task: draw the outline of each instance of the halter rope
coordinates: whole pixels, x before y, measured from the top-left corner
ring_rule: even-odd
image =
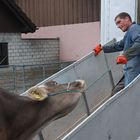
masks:
[[[71,92],[82,92],[79,90],[68,89],[70,88],[70,82],[68,82],[68,85],[66,89],[64,90],[58,91],[60,92],[52,93],[48,93],[48,96],[55,96],[59,94],[67,93],[68,91],[68,93]]]

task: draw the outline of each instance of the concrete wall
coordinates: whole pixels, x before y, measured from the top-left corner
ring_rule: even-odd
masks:
[[[57,26],[43,27],[39,28],[35,33],[31,34],[24,34],[23,33],[22,38],[59,38],[60,40],[60,60],[63,61],[74,61],[79,59],[83,56],[90,52],[91,52],[92,48],[98,43],[99,43],[100,33],[100,23],[98,22],[92,22],[90,23],[66,25]]]
[[[7,42],[8,44],[8,53],[9,65],[29,65],[49,63],[58,62],[59,60],[59,39],[42,39],[38,40],[34,39],[31,40],[27,39],[25,40],[21,39],[21,34],[17,33],[0,33],[0,42]]]

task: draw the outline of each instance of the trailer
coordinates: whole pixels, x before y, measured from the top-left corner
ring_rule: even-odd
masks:
[[[50,80],[54,80],[60,83],[70,82],[75,80],[78,79],[82,79],[86,81],[87,87],[85,92],[76,108],[68,115],[52,123],[44,129],[43,128],[42,134],[39,135],[40,139],[40,140],[44,139],[51,140],[57,139],[58,140],[62,139],[65,135],[73,129],[80,123],[85,119],[97,108],[108,99],[110,98],[112,90],[114,86],[120,79],[123,74],[123,72],[122,65],[118,65],[115,63],[115,59],[118,54],[119,53],[110,54],[106,54],[106,55],[102,52],[99,56],[95,57],[93,53],[91,52],[85,56],[64,69],[55,74],[36,85],[37,86],[44,83],[45,82]],[[107,43],[112,45],[116,40],[114,39]],[[38,136],[33,140],[39,140]],[[25,93],[22,94],[26,94],[26,91]]]
[[[112,90],[121,78],[123,74],[123,69],[122,65],[116,65],[115,58],[119,53],[106,54],[102,53],[99,56],[95,57],[91,51],[90,53],[74,63],[62,70],[43,81],[36,86],[40,85],[49,80],[54,80],[61,83],[69,82],[73,81],[77,79],[81,79],[86,80],[87,88],[80,101],[76,108],[68,115],[52,123],[44,129],[40,135],[35,137],[34,140],[45,140],[43,139],[52,140],[86,140],[84,139],[93,140],[133,140],[140,139],[140,121],[139,97],[140,99],[139,91],[140,76],[135,79],[125,88],[112,97],[110,97]],[[137,17],[136,10],[137,12],[137,0],[126,0],[122,1],[102,0],[101,3],[101,44],[110,43],[120,40],[124,33],[119,32],[114,23],[114,16],[118,13],[123,11],[128,12],[132,16],[132,20],[136,21]],[[116,41],[111,39],[116,36]]]

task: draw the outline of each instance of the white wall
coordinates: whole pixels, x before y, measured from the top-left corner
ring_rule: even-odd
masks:
[[[91,52],[93,47],[99,42],[100,34],[100,26],[99,22],[92,22],[90,23],[65,25],[57,26],[42,27],[34,33],[32,34],[26,34],[22,35],[22,38],[60,38],[60,60],[63,61],[74,61],[81,58],[82,57],[88,53]]]
[[[113,38],[117,38],[115,39],[119,40],[123,37],[124,33],[120,32],[122,31],[118,29],[115,24],[114,20],[115,16],[121,12],[128,12],[131,16],[133,21],[134,21],[136,16],[135,17],[136,9],[137,9],[136,6],[136,0],[101,0],[101,43],[104,44]]]

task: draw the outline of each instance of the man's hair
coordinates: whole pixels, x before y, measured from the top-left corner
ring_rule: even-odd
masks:
[[[122,12],[120,13],[116,16],[114,20],[115,20],[115,22],[118,17],[123,19],[127,17],[128,17],[131,22],[132,22],[131,16],[127,13],[126,12]]]

